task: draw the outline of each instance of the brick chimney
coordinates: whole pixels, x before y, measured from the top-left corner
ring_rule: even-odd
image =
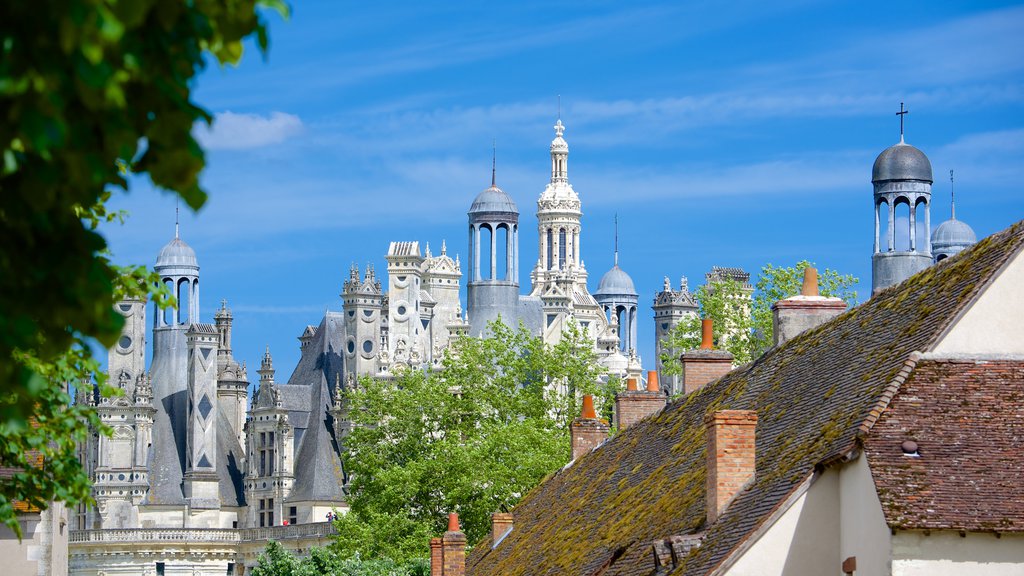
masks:
[[[594,449],[607,439],[609,432],[609,427],[606,421],[598,419],[594,408],[592,395],[584,395],[583,400],[583,409],[580,417],[573,421],[570,427],[572,456],[573,461]]]
[[[465,557],[467,541],[465,534],[460,531],[457,513],[450,513],[449,518],[448,529],[442,537],[431,539],[431,576],[465,576]]]
[[[756,452],[755,432],[757,421],[756,411],[746,410],[725,410],[706,415],[707,442],[706,507],[707,521],[710,525],[718,518],[735,496],[755,478]]]
[[[732,370],[733,355],[727,351],[713,349],[713,327],[711,319],[702,319],[702,342],[699,349],[685,352],[680,358],[683,369],[683,393],[689,394],[697,390],[706,384],[723,376]]]
[[[492,513],[492,547],[498,543],[506,534],[512,530],[513,526],[513,513]]]
[[[801,294],[778,301],[772,306],[773,320],[773,345],[778,346],[807,330],[815,327],[833,318],[846,310],[846,302],[839,298],[820,296],[818,292],[818,281],[816,269],[808,267],[804,269],[804,276]]]
[[[636,378],[627,378],[627,387],[625,391],[620,392],[616,395],[615,406],[616,423],[620,431],[631,426],[640,420],[663,409],[667,400],[666,396],[659,391],[657,371],[648,371],[647,390],[638,390]]]

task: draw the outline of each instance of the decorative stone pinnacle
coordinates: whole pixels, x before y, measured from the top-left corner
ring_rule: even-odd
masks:
[[[554,126],[556,137],[562,137],[564,132],[565,127],[559,118]]]

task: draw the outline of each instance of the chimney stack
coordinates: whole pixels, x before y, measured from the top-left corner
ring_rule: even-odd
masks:
[[[714,523],[736,495],[754,479],[756,462],[756,442],[755,435],[757,420],[757,412],[749,410],[725,410],[706,415],[705,422],[707,433],[706,515],[708,524]]]
[[[615,409],[616,423],[619,430],[624,430],[646,417],[663,409],[667,401],[667,397],[658,390],[657,371],[648,371],[647,388],[642,391],[638,389],[635,379],[631,378],[627,380],[627,390],[617,393],[615,401]]]
[[[460,531],[457,513],[450,513],[449,518],[448,529],[442,537],[431,539],[431,576],[465,576],[465,554],[467,542],[465,534]]]
[[[773,344],[778,346],[805,331],[828,321],[846,310],[846,303],[840,298],[828,298],[819,296],[817,270],[808,266],[804,271],[804,278],[800,295],[794,296],[779,301],[772,305],[773,321]]]
[[[697,390],[706,384],[723,376],[732,370],[733,355],[727,351],[713,349],[713,325],[711,319],[702,319],[702,342],[700,348],[685,352],[680,358],[683,368],[683,393],[689,394]]]
[[[609,432],[609,427],[606,421],[598,420],[594,407],[592,395],[584,395],[583,400],[583,406],[581,416],[572,422],[570,429],[571,439],[572,461],[594,449],[607,439]]]
[[[492,548],[508,533],[513,529],[513,513],[492,513]]]

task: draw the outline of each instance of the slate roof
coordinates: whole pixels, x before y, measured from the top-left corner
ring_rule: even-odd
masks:
[[[922,360],[896,394],[867,437],[865,448],[886,521],[891,527],[906,529],[957,529],[977,531],[1024,531],[1024,499],[1020,482],[1024,475],[1024,360]],[[917,443],[919,457],[905,455],[900,445],[908,439]]]
[[[822,465],[833,462],[855,448],[913,365],[913,352],[926,350],[1024,242],[1024,223],[1019,223],[897,285],[886,289],[867,302],[795,338],[624,431],[531,491],[514,510],[514,528],[494,550],[487,541],[476,546],[466,561],[469,576],[532,574],[600,574],[604,576],[654,574],[652,540],[704,532],[703,543],[673,569],[656,574],[706,574],[717,567],[792,493]],[[736,497],[713,525],[705,523],[705,414],[724,409],[756,410],[758,414],[756,480]]]
[[[288,501],[344,502],[346,498],[344,490],[345,476],[333,430],[333,422],[330,413],[335,383],[344,380],[344,362],[341,353],[345,338],[343,313],[327,312],[309,343],[304,349],[298,364],[286,385],[277,386],[282,395],[283,408],[289,411],[289,423],[295,427],[295,482]]]

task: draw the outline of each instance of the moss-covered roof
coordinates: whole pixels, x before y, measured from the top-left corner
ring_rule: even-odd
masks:
[[[489,541],[479,543],[466,561],[469,576],[569,574],[599,575],[706,574],[720,564],[820,465],[850,451],[907,374],[912,352],[927,350],[1024,241],[1024,223],[1020,223],[878,295],[827,323],[805,333],[631,427],[538,486],[514,510],[514,530],[493,550]],[[756,478],[711,525],[705,525],[705,414],[726,408],[758,411]],[[672,570],[655,571],[651,541],[704,531],[703,542]]]

